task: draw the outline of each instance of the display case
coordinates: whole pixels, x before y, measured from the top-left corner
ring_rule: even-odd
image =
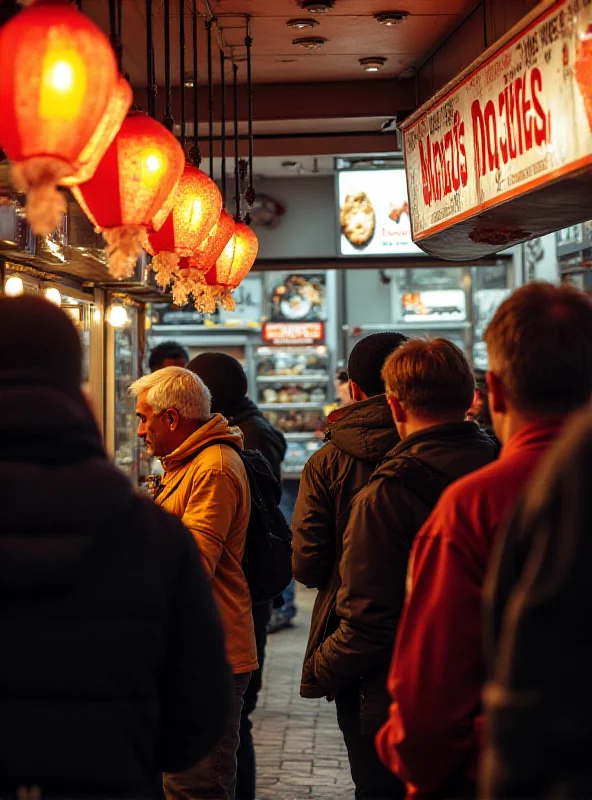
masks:
[[[127,474],[135,485],[139,482],[139,470],[140,450],[137,435],[137,421],[135,407],[135,399],[130,393],[130,386],[140,375],[139,352],[138,309],[130,305],[126,306],[127,320],[125,324],[115,327],[108,325],[107,391],[108,407],[107,419],[108,423],[107,439],[115,464]]]
[[[255,355],[255,379],[258,405],[270,422],[284,434],[288,447],[283,466],[284,479],[299,478],[305,463],[315,451],[322,446],[325,424],[324,406],[328,403],[330,390],[329,353],[325,345],[311,346],[264,346],[257,349]]]

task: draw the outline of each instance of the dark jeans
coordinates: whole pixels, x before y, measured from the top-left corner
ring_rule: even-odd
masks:
[[[355,785],[355,800],[404,800],[406,793],[405,785],[381,763],[375,751],[374,737],[362,736],[360,696],[359,686],[355,686],[337,695],[336,701],[338,724],[343,734],[348,754],[352,778]]]
[[[257,704],[258,695],[262,685],[262,677],[267,637],[267,626],[271,613],[271,602],[253,606],[253,614],[259,669],[253,672],[249,686],[244,696],[244,701],[240,723],[240,745],[237,756],[237,787],[236,796],[237,800],[255,800],[256,794],[256,759],[252,733],[252,723],[249,717],[255,709]]]
[[[165,793],[168,800],[235,800],[237,763],[237,752],[239,744],[239,733],[240,717],[245,693],[249,684],[251,673],[234,675],[235,703],[224,734],[216,747],[193,767],[185,772],[173,775],[165,775],[164,780]]]

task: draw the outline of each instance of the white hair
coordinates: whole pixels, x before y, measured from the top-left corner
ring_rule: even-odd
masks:
[[[176,409],[180,416],[188,420],[205,421],[211,416],[211,393],[202,380],[194,373],[181,367],[171,366],[159,370],[143,377],[133,383],[130,388],[130,392],[136,396],[147,392],[146,401],[155,413],[160,413],[168,408]]]

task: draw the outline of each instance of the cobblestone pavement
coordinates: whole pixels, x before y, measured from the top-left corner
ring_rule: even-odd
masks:
[[[336,720],[335,705],[324,700],[306,700],[301,698],[299,692],[302,662],[306,644],[313,601],[315,593],[300,589],[297,600],[298,610],[295,627],[269,636],[263,688],[253,718],[258,770],[258,800],[352,800],[353,792],[346,751]]]

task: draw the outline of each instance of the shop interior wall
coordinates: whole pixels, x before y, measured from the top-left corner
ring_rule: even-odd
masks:
[[[432,56],[418,72],[417,81],[418,105],[422,105],[435,93],[458,74],[507,32],[538,4],[538,0],[483,0],[465,21]]]
[[[258,193],[271,196],[285,207],[285,213],[279,220],[277,227],[269,228],[259,225],[255,228],[259,241],[259,259],[332,258],[337,257],[337,217],[334,174],[318,176],[259,179],[256,184]]]

